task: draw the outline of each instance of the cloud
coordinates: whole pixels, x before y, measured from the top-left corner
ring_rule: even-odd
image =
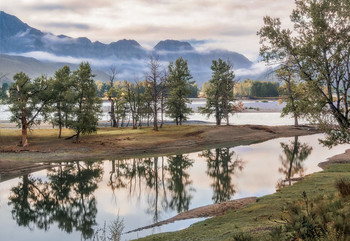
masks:
[[[52,22],[44,24],[45,27],[51,28],[51,27],[55,28],[68,29],[72,29],[89,30],[90,28],[91,27],[87,24],[80,23],[56,22]]]
[[[60,4],[41,4],[43,5],[39,5],[31,6],[32,10],[46,11],[59,10],[63,10],[67,8],[64,5]]]
[[[250,68],[243,68],[235,70],[235,75],[236,73],[237,77],[242,76],[255,76],[260,75],[270,70],[273,71],[271,70],[279,65],[270,66],[272,65],[268,66],[263,62],[253,64]]]

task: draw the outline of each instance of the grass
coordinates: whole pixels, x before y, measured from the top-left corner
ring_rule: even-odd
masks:
[[[335,184],[337,180],[350,178],[350,164],[335,164],[330,166],[324,171],[310,175],[303,180],[289,187],[284,188],[274,194],[259,198],[257,202],[252,204],[245,208],[238,210],[228,212],[224,215],[219,217],[211,218],[193,225],[186,229],[176,232],[159,234],[147,237],[139,240],[234,240],[242,233],[250,233],[254,240],[268,240],[268,234],[273,227],[281,226],[281,216],[283,207],[288,203],[301,200],[304,190],[310,199],[316,198],[321,195],[338,195]]]

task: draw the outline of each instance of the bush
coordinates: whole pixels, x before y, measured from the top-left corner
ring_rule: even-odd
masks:
[[[336,187],[341,196],[342,197],[344,198],[350,195],[350,180],[348,179],[340,179],[336,181]]]
[[[241,233],[237,233],[239,234],[234,234],[233,239],[235,241],[253,241],[253,239],[251,235],[249,234]]]

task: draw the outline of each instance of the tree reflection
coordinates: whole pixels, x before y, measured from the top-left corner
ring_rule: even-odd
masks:
[[[312,152],[312,147],[311,147],[305,143],[300,143],[298,140],[298,136],[295,136],[294,141],[287,143],[280,143],[283,150],[284,156],[280,155],[280,159],[282,166],[279,170],[280,173],[284,174],[285,179],[282,183],[278,184],[279,188],[283,186],[286,181],[291,185],[292,183],[292,178],[298,174],[301,178],[304,174],[304,168],[303,163]]]
[[[215,203],[217,203],[230,200],[235,193],[234,185],[232,183],[232,176],[237,168],[242,171],[243,167],[243,161],[237,157],[235,161],[232,160],[235,153],[228,148],[218,148],[214,151],[210,150],[202,152],[201,156],[207,158],[207,175],[213,179],[212,187],[214,192],[212,199]]]
[[[168,187],[171,194],[170,208],[177,211],[179,213],[183,211],[188,211],[190,202],[193,197],[190,192],[195,190],[191,186],[192,182],[189,175],[185,170],[192,166],[194,161],[188,158],[188,156],[182,155],[177,155],[168,157],[168,168],[170,177],[168,181],[169,182]]]
[[[27,175],[22,177],[22,181],[17,186],[12,188],[8,204],[12,206],[12,216],[20,226],[26,226],[32,229],[35,225],[40,229],[48,230],[50,224],[57,222],[59,228],[69,233],[74,229],[81,232],[84,239],[91,238],[94,232],[93,227],[96,223],[96,215],[97,213],[96,200],[93,193],[97,188],[97,184],[101,181],[103,171],[101,163],[91,162],[77,162],[73,163],[60,163],[57,168],[52,168],[48,173],[49,181],[44,182]]]

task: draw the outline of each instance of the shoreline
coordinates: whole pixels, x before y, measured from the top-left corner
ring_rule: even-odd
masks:
[[[188,125],[178,126],[171,125],[162,127],[159,132],[153,131],[151,127],[134,130],[130,128],[100,128],[97,133],[88,136],[84,136],[79,144],[72,143],[72,140],[63,140],[75,133],[67,129],[63,130],[63,139],[57,139],[57,129],[35,129],[30,132],[29,139],[29,146],[25,147],[16,146],[20,137],[20,130],[4,129],[0,129],[0,182],[28,173],[45,169],[51,167],[57,162],[70,161],[104,160],[113,159],[141,158],[147,156],[156,156],[182,154],[222,147],[232,147],[240,145],[247,145],[261,142],[276,138],[316,134],[321,132],[313,127],[275,126],[247,125],[237,126],[239,125],[226,126],[194,125]]]

